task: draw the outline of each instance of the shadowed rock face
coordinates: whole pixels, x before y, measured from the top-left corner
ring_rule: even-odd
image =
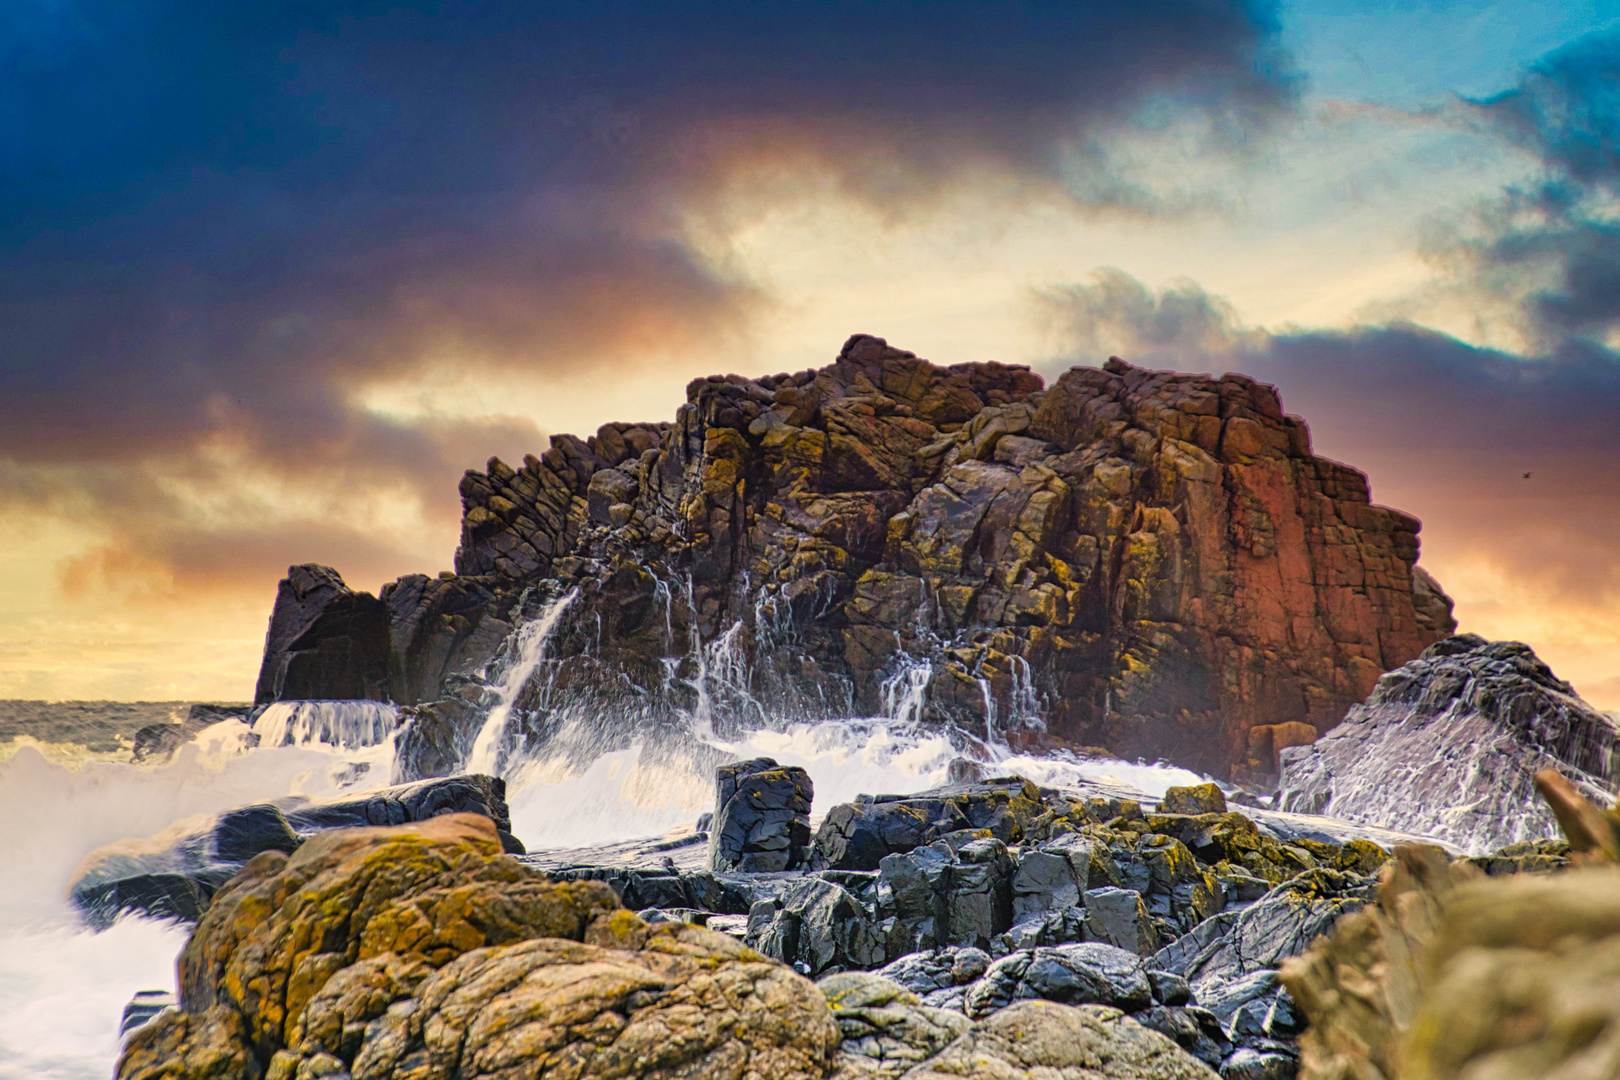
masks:
[[[911,715],[1017,743],[1057,738],[1256,781],[1274,775],[1277,752],[1330,728],[1380,677],[1453,629],[1449,601],[1416,566],[1418,521],[1370,502],[1363,473],[1312,455],[1305,422],[1284,414],[1274,389],[1236,374],[1218,378],[1141,370],[1121,361],[1068,371],[1049,389],[1029,369],[990,363],[939,367],[861,334],[826,369],[754,379],[720,375],[692,383],[673,423],[604,425],[594,437],[553,436],[551,449],[515,468],[497,460],[463,478],[464,522],[455,578],[407,578],[385,589],[389,691],[401,704],[433,700],[493,654],[502,631],[534,612],[513,609],[523,587],[539,584],[553,596],[578,587],[570,618],[590,632],[564,629],[556,655],[588,654],[568,685],[659,687],[692,641],[734,633],[751,707],[780,716],[876,715],[900,710],[896,688],[913,672]],[[758,719],[739,706],[720,721]]]
[[[1314,745],[1285,751],[1279,806],[1284,809],[1367,822],[1429,836],[1477,853],[1558,835],[1555,819],[1535,790],[1533,776],[1538,768],[1557,767],[1594,798],[1610,802],[1620,779],[1620,733],[1614,721],[1585,703],[1522,643],[1489,641],[1470,633],[1431,645],[1420,657],[1383,676],[1366,702],[1351,709],[1342,724]]]

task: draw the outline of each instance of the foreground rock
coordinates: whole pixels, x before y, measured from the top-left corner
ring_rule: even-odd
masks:
[[[1564,823],[1578,868],[1561,873],[1486,877],[1473,862],[1449,861],[1437,847],[1400,846],[1378,889],[1377,903],[1343,920],[1282,969],[1282,979],[1311,1023],[1302,1040],[1301,1080],[1345,1080],[1350,1077],[1429,1078],[1492,1077],[1509,1080],[1562,1076],[1613,1076],[1620,1072],[1620,1005],[1613,991],[1620,968],[1620,819],[1585,802],[1569,782],[1550,770],[1537,778]]]
[[[1462,635],[1432,645],[1417,659],[1383,676],[1366,702],[1350,709],[1343,723],[1313,745],[1284,751],[1279,801],[1281,808],[1375,824],[1433,837],[1474,853],[1557,836],[1557,822],[1535,791],[1532,778],[1538,769],[1556,767],[1594,798],[1609,802],[1620,785],[1620,726],[1585,703],[1524,645]]]
[[[407,784],[317,803],[299,799],[241,807],[210,819],[184,821],[175,828],[145,840],[126,840],[89,853],[75,872],[68,889],[71,898],[90,924],[103,929],[125,911],[196,922],[217,890],[261,852],[293,853],[309,837],[326,830],[424,821],[444,814],[473,813],[493,820],[506,851],[523,851],[511,832],[503,779],[471,775]]]
[[[619,907],[611,890],[597,883],[552,883],[503,854],[493,823],[471,815],[451,815],[413,826],[329,831],[289,855],[261,853],[215,899],[180,957],[181,1011],[164,1013],[130,1037],[118,1065],[119,1080],[345,1076],[418,1080],[546,1074],[601,1078],[745,1077],[818,1078],[824,1076],[840,1034],[815,986],[722,935],[674,923],[651,927]]]
[[[562,434],[518,468],[496,459],[462,478],[463,526],[455,577],[400,579],[376,599],[351,592],[326,568],[295,566],[283,586],[268,642],[260,697],[384,694],[403,705],[462,700],[508,630],[559,597],[575,595],[548,670],[547,709],[606,716],[627,685],[642,688],[636,715],[690,716],[700,705],[723,726],[771,715],[871,717],[896,706],[895,686],[913,679],[910,714],[1015,742],[1058,738],[1267,785],[1283,748],[1312,740],[1370,692],[1378,676],[1453,630],[1449,601],[1416,565],[1418,521],[1372,503],[1364,474],[1313,454],[1305,422],[1285,414],[1274,389],[1244,377],[1145,371],[1118,360],[1067,372],[1050,387],[1026,368],[996,364],[933,365],[876,337],[855,335],[827,368],[752,380],[728,375],[693,381],[673,423],[607,424],[587,439]],[[466,731],[432,735],[432,761],[466,752]],[[696,643],[721,641],[737,664],[718,673]],[[556,734],[520,707],[515,723],[534,741]],[[427,728],[454,717],[454,705],[428,713]],[[602,729],[592,737],[627,743],[631,732]]]
[[[952,1077],[990,1077],[1009,1080],[1094,1080],[1097,1076],[1124,1080],[1210,1080],[1215,1074],[1165,1036],[1144,1027],[1114,1009],[1095,1006],[1068,1007],[1044,1001],[1024,1001],[997,1012],[923,1064],[903,1074],[905,1080],[945,1080]]]

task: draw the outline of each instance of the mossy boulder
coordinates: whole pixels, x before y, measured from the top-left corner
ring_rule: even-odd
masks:
[[[181,1010],[164,1014],[132,1035],[119,1061],[118,1080],[297,1080],[329,1076],[427,1079],[502,1075],[518,1061],[577,1077],[821,1077],[837,1042],[836,1025],[811,982],[725,936],[673,923],[650,928],[599,881],[554,882],[504,853],[493,821],[459,813],[400,827],[334,830],[308,841],[291,856],[272,851],[257,856],[216,895],[180,958]]]

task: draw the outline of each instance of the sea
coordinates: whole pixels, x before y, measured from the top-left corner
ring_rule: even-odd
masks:
[[[370,703],[282,703],[247,719],[226,718],[198,732],[167,760],[135,764],[130,754],[135,726],[184,716],[186,703],[0,703],[0,1051],[0,1080],[108,1080],[116,1064],[122,1008],[138,990],[175,990],[175,961],[187,938],[186,925],[127,915],[100,933],[88,928],[67,899],[67,884],[88,852],[126,838],[151,836],[236,806],[291,796],[323,798],[385,785],[397,776],[394,709]],[[692,720],[689,753],[635,742],[593,755],[490,753],[490,740],[468,761],[506,777],[514,833],[530,850],[579,847],[690,832],[699,815],[713,808],[713,762],[767,756],[810,772],[818,813],[863,793],[911,793],[943,784],[963,740],[911,717],[915,710],[899,694],[892,715],[766,725],[721,738],[700,715]],[[1024,755],[990,739],[979,739],[975,751],[988,775],[1019,774],[1046,785],[1097,784],[1157,797],[1170,785],[1204,782],[1205,777],[1171,766],[1079,757]],[[505,722],[497,703],[486,726]]]

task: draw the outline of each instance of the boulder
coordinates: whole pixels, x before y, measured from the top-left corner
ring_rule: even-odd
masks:
[[[1216,783],[1187,787],[1169,787],[1158,805],[1158,813],[1191,815],[1210,814],[1223,814],[1228,811],[1224,794]]]
[[[337,571],[314,563],[289,567],[288,576],[280,583],[266,638],[265,650],[255,694],[256,703],[293,699],[389,699],[388,674],[389,615],[385,605],[369,593],[350,591]]]
[[[612,892],[599,883],[553,883],[502,853],[499,837],[488,819],[459,814],[403,826],[325,832],[289,855],[261,853],[214,899],[180,958],[181,1007],[136,1030],[119,1057],[119,1080],[194,1080],[225,1076],[274,1080],[340,1075],[369,1080],[428,1080],[505,1075],[515,1064],[582,1077],[667,1080],[703,1075],[758,1075],[808,1080],[824,1077],[840,1033],[815,986],[723,935],[677,923],[648,924],[618,907]]]
[[[1219,1069],[1231,1053],[1231,1045],[1219,1020],[1212,1013],[1205,1009],[1180,1005],[1158,1005],[1132,1014],[1132,1018],[1145,1027],[1163,1034],[1199,1060],[1212,1068]]]
[[[1146,962],[1151,969],[1183,976],[1191,984],[1196,1001],[1226,1022],[1249,1001],[1273,995],[1278,985],[1276,970],[1287,958],[1302,954],[1314,939],[1332,929],[1343,916],[1359,910],[1371,900],[1376,886],[1373,879],[1343,871],[1318,869],[1294,877],[1242,910],[1218,914],[1154,953]]]
[[[760,758],[722,766],[717,770],[715,810],[710,832],[709,867],[718,872],[767,873],[803,868],[809,861],[810,825],[813,785],[807,772],[798,766],[780,767],[774,759]]]
[[[1008,1080],[1213,1080],[1215,1073],[1168,1038],[1141,1025],[1115,1009],[1092,1005],[1073,1007],[1042,1000],[1020,1001],[989,1016],[928,1060],[902,1075],[905,1080],[942,1080],[965,1077],[991,1077]]]
[[[1414,660],[1382,676],[1365,702],[1350,709],[1343,723],[1313,745],[1285,751],[1278,803],[1281,809],[1325,815],[1431,837],[1477,855],[1515,843],[1556,837],[1555,818],[1536,796],[1532,778],[1537,769],[1553,767],[1568,775],[1589,797],[1609,803],[1620,784],[1620,729],[1614,719],[1588,706],[1525,645],[1461,634],[1432,645]]]
[[[1149,1007],[1153,1002],[1151,986],[1139,956],[1103,943],[1083,943],[1017,951],[993,963],[983,977],[969,989],[964,999],[968,1016],[982,1018],[1014,1001],[1036,998],[1070,1004],[1101,1004],[1133,1012]]]
[[[914,992],[880,975],[853,972],[831,976],[818,982],[839,1028],[842,1040],[834,1064],[834,1076],[857,1077],[896,1077],[939,1051],[974,1025],[959,1011],[929,1007],[921,1003]]]
[[[1142,956],[1151,955],[1158,948],[1158,934],[1140,893],[1129,889],[1104,887],[1085,891],[1084,898],[1087,930],[1093,939]]]
[[[91,926],[105,928],[124,910],[190,922],[197,921],[215,892],[257,854],[268,851],[291,853],[309,836],[332,829],[424,821],[443,814],[472,813],[491,819],[507,851],[523,850],[510,832],[504,780],[491,776],[468,775],[380,789],[318,803],[297,798],[238,808],[199,823],[194,821],[144,840],[125,840],[88,854],[70,880],[69,895]]]
[[[750,910],[746,942],[766,955],[790,964],[797,970],[813,977],[832,971],[878,967],[885,961],[885,944],[866,907],[843,887],[818,877],[807,877],[789,886],[780,897],[757,901]]]
[[[875,870],[885,855],[907,852],[950,833],[966,830],[982,830],[1005,843],[1017,843],[1033,837],[1038,825],[1047,824],[1053,815],[1035,785],[1020,777],[1004,777],[976,783],[952,785],[910,796],[878,796],[831,808],[815,835],[812,865],[817,868]]]
[[[923,1004],[951,1008],[962,1011],[965,988],[976,982],[984,975],[993,959],[983,949],[968,948],[948,948],[908,954],[890,963],[876,973],[918,995]]]

